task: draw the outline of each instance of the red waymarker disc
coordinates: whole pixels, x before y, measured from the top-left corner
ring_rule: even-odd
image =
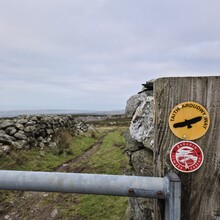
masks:
[[[172,147],[170,154],[170,159],[173,166],[178,170],[182,172],[186,172],[187,173],[196,171],[202,164],[204,158],[202,149],[196,144],[194,142],[188,141],[182,141],[180,142],[179,142]]]

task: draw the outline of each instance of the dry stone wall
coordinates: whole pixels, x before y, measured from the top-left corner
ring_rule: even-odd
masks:
[[[27,149],[33,147],[38,147],[42,148],[46,146],[50,146],[51,147],[56,146],[56,142],[54,140],[54,136],[58,133],[64,130],[67,130],[74,134],[78,134],[86,132],[89,128],[87,124],[72,115],[42,115],[38,116],[21,116],[14,118],[10,118],[6,119],[4,118],[0,119],[0,156],[5,153],[9,153],[13,150],[22,149]]]
[[[127,102],[125,113],[132,118],[129,130],[125,135],[126,143],[126,151],[130,159],[130,164],[132,168],[132,174],[140,176],[153,176],[153,148],[154,144],[153,139],[154,132],[153,117],[153,91],[147,91],[142,93],[132,96]],[[153,199],[133,198],[129,198],[129,207],[127,213],[127,219],[132,220],[153,219]]]

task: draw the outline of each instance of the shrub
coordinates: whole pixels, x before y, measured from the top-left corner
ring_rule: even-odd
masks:
[[[63,154],[72,155],[73,153],[72,148],[71,150],[72,142],[72,138],[73,140],[72,136],[69,131],[65,130],[66,131],[62,131],[56,134],[54,140],[56,142],[57,146],[56,153],[60,155]]]

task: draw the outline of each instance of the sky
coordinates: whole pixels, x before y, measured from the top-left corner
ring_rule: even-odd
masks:
[[[220,75],[220,0],[189,0],[181,1],[171,0],[167,1],[161,0],[32,0],[0,0],[0,110],[26,110],[47,109],[114,110],[124,109],[129,97],[139,92],[146,81],[162,77],[183,76],[195,76]]]

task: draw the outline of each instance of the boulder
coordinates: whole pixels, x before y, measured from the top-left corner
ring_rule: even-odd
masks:
[[[20,140],[27,140],[27,136],[23,133],[22,132],[18,132],[14,134],[14,137]]]
[[[130,123],[129,131],[125,134],[126,146],[126,151],[130,159],[130,164],[134,175],[143,176],[153,176],[153,149],[154,145],[153,138],[154,134],[153,111],[153,100],[152,91],[144,91],[137,95],[133,96],[127,101],[126,112],[127,116],[132,116],[131,125]],[[128,207],[126,219],[132,220],[147,219],[153,219],[153,203],[152,199],[134,198],[129,198],[129,207]],[[143,88],[144,90],[147,88]]]
[[[129,131],[128,131],[124,133],[124,136],[126,140],[126,145],[125,150],[128,152],[134,152],[136,151],[144,148],[144,146],[142,142],[138,142],[138,141],[132,138]]]
[[[23,124],[25,124],[29,121],[28,120],[27,118],[21,118],[17,120],[17,123],[25,125]]]
[[[133,95],[133,96],[129,98],[126,104],[125,114],[129,117],[133,116],[137,108],[141,102],[140,98],[138,98],[142,95]]]
[[[13,145],[13,141],[14,141],[16,140],[12,137],[6,134],[0,133],[0,143],[2,143],[8,145]]]
[[[50,143],[49,144],[50,149],[51,148],[55,148],[57,146],[56,142],[52,142]]]
[[[148,148],[153,149],[153,141],[152,143],[153,137],[154,128],[153,123],[153,97],[146,97],[146,100],[141,103],[136,110],[136,111],[132,119],[130,127],[130,131],[131,137],[139,142],[141,142]]]
[[[7,133],[3,130],[0,130],[0,136],[1,134],[5,134]]]
[[[145,149],[141,149],[143,150],[135,151],[131,156],[131,161],[132,165],[135,175],[142,176],[153,176],[153,163],[152,165],[153,157],[153,152],[149,150]]]
[[[4,120],[0,122],[0,129],[5,129],[9,127],[14,126],[14,122],[11,120]]]
[[[16,123],[15,126],[17,129],[22,130],[24,129],[24,125],[21,123]]]
[[[153,210],[152,199],[138,198],[134,198],[130,197],[129,200],[129,209],[128,207],[129,212],[127,217],[126,220],[144,220],[144,219],[148,220],[152,220],[153,218]]]
[[[50,135],[54,133],[54,130],[49,128],[47,130],[46,128],[46,132],[49,136]]]
[[[56,209],[54,209],[50,214],[51,218],[55,218],[58,214],[58,210]]]
[[[31,132],[35,131],[36,130],[36,126],[32,125],[29,125],[24,128],[24,132],[30,133]]]
[[[42,142],[41,142],[37,145],[41,148],[44,148],[45,146],[46,145]]]
[[[8,135],[13,136],[13,133],[14,135],[17,131],[17,129],[13,126],[6,128],[5,131]]]
[[[28,146],[27,148],[28,144],[27,141],[23,140],[19,140],[15,142],[14,143],[13,145],[15,149],[20,149],[29,148]]]
[[[0,147],[0,149],[3,153],[7,153],[6,154],[11,152],[12,149],[11,146],[8,145],[4,145]]]
[[[33,117],[32,120],[27,122],[25,125],[26,126],[32,126],[36,124],[36,121],[33,120]]]

